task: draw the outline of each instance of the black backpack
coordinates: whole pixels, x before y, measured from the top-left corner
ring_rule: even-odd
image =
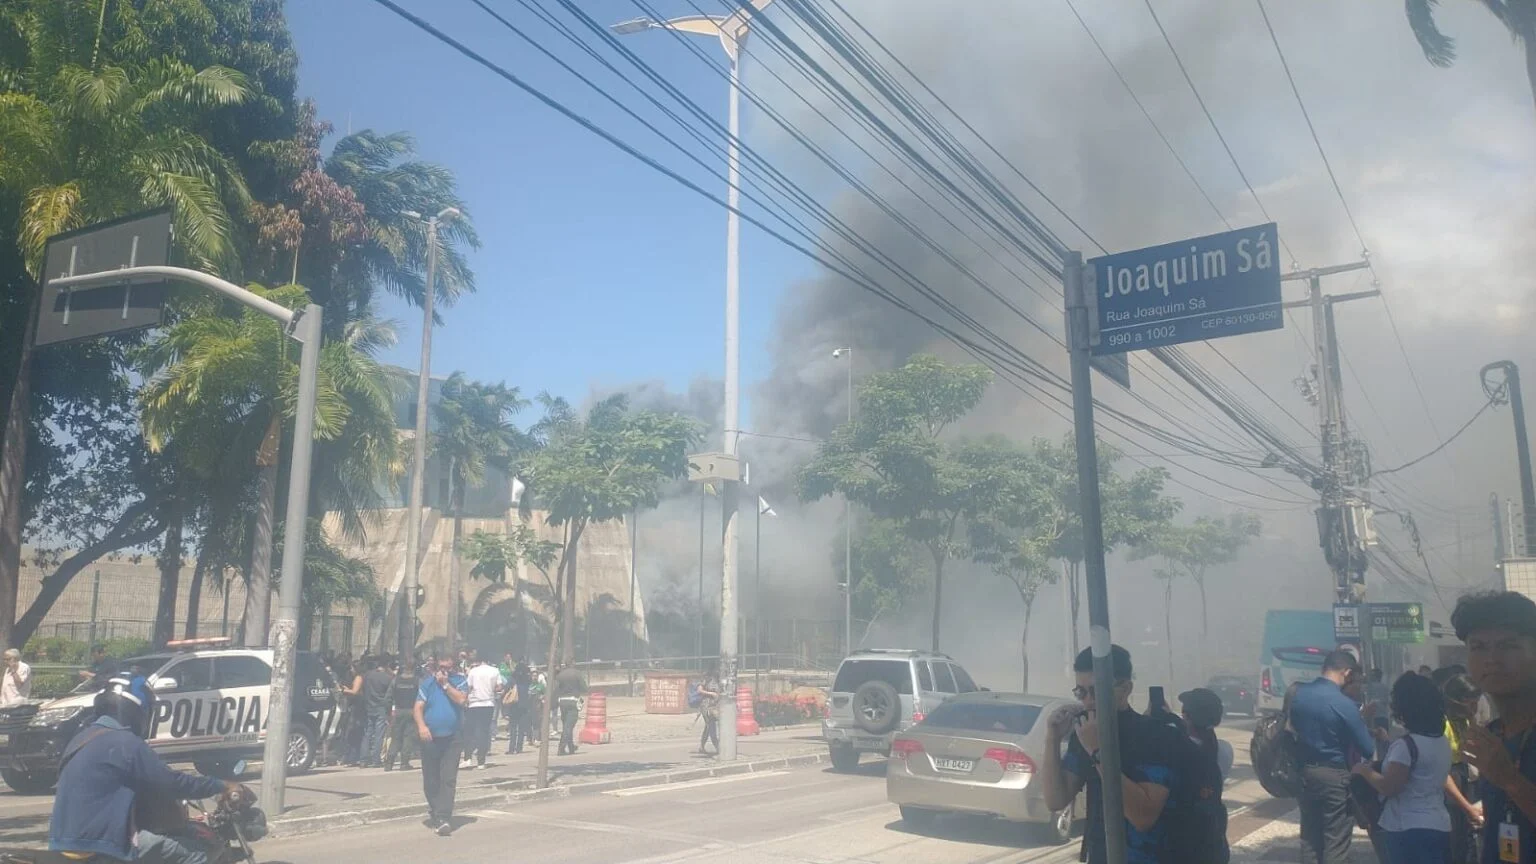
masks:
[[[1229,864],[1230,853],[1226,838],[1227,812],[1222,800],[1223,781],[1215,750],[1189,738],[1181,720],[1170,714],[1152,717],[1161,748],[1165,749],[1171,775],[1168,800],[1163,811],[1162,821],[1167,860],[1181,864]]]

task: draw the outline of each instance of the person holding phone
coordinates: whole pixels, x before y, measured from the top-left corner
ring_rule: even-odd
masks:
[[[432,674],[420,686],[414,708],[414,715],[420,740],[424,792],[429,808],[428,826],[442,837],[452,833],[452,819],[461,746],[459,739],[463,724],[464,706],[467,700],[467,683],[464,677],[456,672],[454,658],[450,655],[438,659]]]
[[[30,697],[31,681],[31,667],[22,661],[20,652],[12,647],[4,652],[4,665],[3,678],[0,678],[0,708],[7,708],[25,704]]]

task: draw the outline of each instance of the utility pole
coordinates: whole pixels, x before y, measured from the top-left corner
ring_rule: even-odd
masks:
[[[1323,474],[1312,481],[1321,499],[1317,514],[1320,543],[1335,577],[1334,588],[1336,603],[1362,603],[1365,598],[1365,529],[1371,505],[1362,488],[1368,469],[1349,439],[1342,394],[1342,381],[1333,307],[1337,303],[1378,296],[1378,290],[1328,296],[1322,293],[1321,279],[1325,276],[1369,268],[1368,261],[1350,263],[1283,274],[1282,281],[1306,281],[1309,286],[1308,300],[1284,303],[1285,308],[1308,307],[1312,315],[1316,358],[1314,373],[1319,393],[1320,437],[1322,446]],[[1370,629],[1367,621],[1361,630]]]
[[[844,627],[845,637],[844,652],[845,656],[853,652],[851,601],[852,592],[854,588],[851,560],[851,545],[854,529],[851,499],[845,498],[845,568],[843,588],[844,602]],[[847,422],[851,430],[854,417],[853,362],[853,347],[846,347],[833,350],[833,358],[846,360],[847,396]]]
[[[1518,366],[1512,361],[1505,360],[1487,364],[1481,371],[1483,385],[1490,398],[1499,401],[1507,400],[1512,409],[1517,457],[1519,467],[1522,503],[1521,536],[1514,537],[1515,526],[1511,524],[1512,546],[1525,550],[1524,555],[1530,555],[1536,538],[1536,484],[1533,480],[1531,457]],[[1505,375],[1503,385],[1490,385],[1488,373],[1496,369],[1502,369]]]
[[[407,515],[407,540],[404,597],[397,602],[399,613],[399,654],[402,660],[413,655],[416,638],[416,613],[418,608],[420,556],[426,460],[430,380],[431,340],[434,321],[435,279],[438,228],[440,220],[461,215],[457,208],[447,207],[426,221],[427,267],[423,301],[423,326],[418,377],[412,476]],[[401,214],[419,221],[423,219],[420,213],[409,211]]]
[[[1491,493],[1489,498],[1491,510],[1493,535],[1494,559],[1496,564],[1509,556],[1503,529],[1504,525],[1503,517],[1500,511],[1500,500],[1497,493]]]

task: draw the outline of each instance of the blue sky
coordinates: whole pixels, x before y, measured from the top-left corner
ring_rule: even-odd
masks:
[[[579,401],[591,388],[657,378],[677,390],[698,376],[720,376],[722,368],[725,211],[639,163],[367,0],[328,0],[288,4],[289,23],[300,55],[300,90],[338,130],[407,131],[416,137],[421,159],[443,164],[456,174],[484,246],[472,255],[479,291],[444,312],[445,324],[434,334],[434,374],[463,370],[475,378],[505,381],[531,394],[544,389]],[[466,3],[418,3],[404,5],[601,123],[632,133],[619,112],[537,58],[510,33]],[[766,371],[766,348],[781,287],[811,269],[750,229],[743,236],[743,380],[749,382]],[[723,121],[727,106],[725,85],[666,33],[630,36],[632,47]],[[401,341],[386,359],[414,369],[419,352],[420,312],[391,300],[385,313],[399,322]],[[618,0],[582,4],[600,22],[636,17],[635,5]],[[690,11],[682,2],[661,5],[666,14]],[[495,6],[521,24],[514,3]],[[704,48],[725,59],[717,44],[700,40]]]

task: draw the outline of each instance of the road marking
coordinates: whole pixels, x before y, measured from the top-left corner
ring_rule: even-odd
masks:
[[[709,786],[784,775],[790,772],[780,770],[755,773],[748,773],[675,783],[615,790],[603,793],[615,797],[621,797],[683,791]]]
[[[626,825],[546,817],[534,814],[491,809],[476,812],[469,815],[480,816],[492,819],[502,819],[546,827],[555,827],[578,831],[629,836],[642,836],[669,842],[682,843],[696,849],[701,842],[710,842],[708,838],[694,834],[658,830]]]

